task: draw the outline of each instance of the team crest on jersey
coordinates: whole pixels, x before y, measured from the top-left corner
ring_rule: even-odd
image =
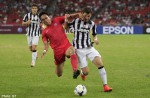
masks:
[[[57,26],[57,23],[54,23],[54,26]]]

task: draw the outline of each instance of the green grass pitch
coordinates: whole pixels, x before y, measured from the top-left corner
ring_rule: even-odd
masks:
[[[72,71],[69,58],[66,60],[64,68],[63,76],[59,78],[56,76],[54,68],[54,63],[52,50],[50,49],[46,55],[42,60],[40,57],[41,53],[43,50],[43,45],[40,37],[40,42],[38,46],[38,53],[39,57],[36,63],[36,67],[32,68],[30,67],[31,59],[31,53],[28,48],[26,39],[26,35],[16,35],[18,34],[11,35],[7,35],[1,34],[0,37],[0,98],[79,98],[79,96],[74,95],[74,89],[76,85],[80,84],[84,84],[88,90],[87,95],[81,97],[86,98],[150,98],[150,35],[98,35],[100,43],[98,46],[94,45],[97,50],[101,53],[105,67],[107,72],[108,80],[108,84],[113,87],[113,92],[107,93],[103,92],[102,82],[98,74],[97,68],[89,60],[89,66],[90,72],[88,76],[86,81],[82,81],[79,76],[75,81],[72,77]],[[71,40],[74,35],[68,34],[68,38]]]

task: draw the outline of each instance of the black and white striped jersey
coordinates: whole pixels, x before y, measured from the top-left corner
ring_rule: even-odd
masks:
[[[81,18],[77,18],[75,19],[70,23],[68,23],[69,28],[70,26],[70,31],[74,33],[73,45],[76,49],[80,49],[90,47],[94,46],[91,44],[90,32],[92,32],[92,35],[95,36],[97,32],[96,31],[96,26],[94,22],[90,20],[89,22],[85,22],[80,19]]]
[[[27,32],[27,36],[40,36],[40,19],[38,15],[39,14],[33,15],[32,13],[28,13],[24,16],[23,21],[25,22],[29,20],[31,20],[31,23],[26,30]]]

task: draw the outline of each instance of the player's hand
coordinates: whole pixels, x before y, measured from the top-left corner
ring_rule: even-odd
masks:
[[[65,18],[68,18],[66,19],[70,18],[70,14],[65,14]]]
[[[69,17],[70,19],[70,14],[65,14],[65,22],[68,22]]]
[[[98,40],[94,40],[94,42],[97,46],[99,43],[99,41]]]
[[[25,23],[28,25],[30,25],[31,21],[32,20],[29,20]]]
[[[46,50],[43,50],[41,57],[41,60],[43,58],[46,53]]]

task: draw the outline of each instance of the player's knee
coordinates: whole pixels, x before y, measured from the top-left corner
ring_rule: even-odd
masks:
[[[32,47],[32,49],[31,47],[32,51],[37,49],[35,48],[37,47]]]
[[[103,63],[100,57],[98,57],[98,56],[94,58],[93,63],[96,65],[98,66],[96,67],[103,66]]]

